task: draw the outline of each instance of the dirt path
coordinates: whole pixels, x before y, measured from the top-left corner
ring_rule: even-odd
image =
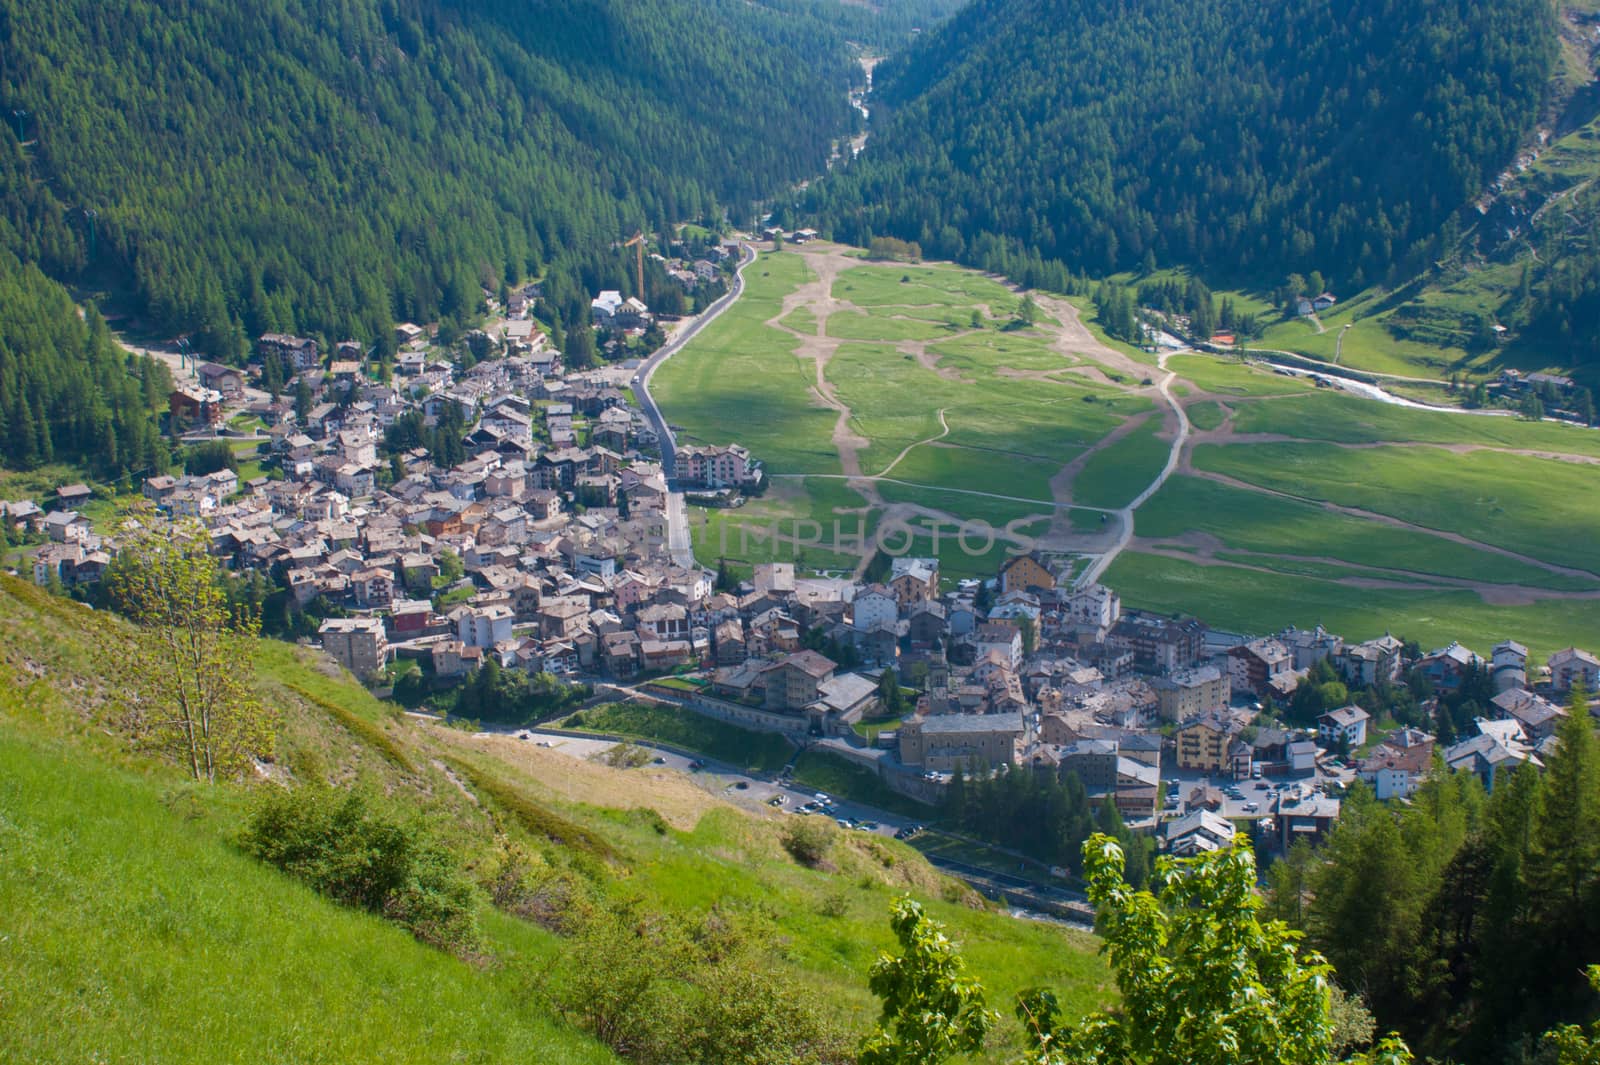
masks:
[[[1097,582],[1115,560],[1128,547],[1134,532],[1134,515],[1138,508],[1159,490],[1179,467],[1189,441],[1191,426],[1183,406],[1172,394],[1171,387],[1177,377],[1176,372],[1167,369],[1167,359],[1171,353],[1164,352],[1158,356],[1158,366],[1162,376],[1156,388],[1162,400],[1178,423],[1165,464],[1154,480],[1141,491],[1129,504],[1118,511],[1117,541],[1103,553],[1075,581],[1075,587],[1086,587]]]
[[[1119,374],[1141,381],[1150,376],[1152,367],[1141,363],[1101,342],[1083,325],[1078,309],[1066,299],[1041,293],[1033,292],[1036,303],[1056,320],[1059,326],[1059,333],[1054,346],[1058,352],[1076,361],[1075,355],[1089,359]],[[1154,392],[1149,385],[1129,389],[1136,392]]]
[[[941,432],[934,436],[913,443],[904,448],[878,475],[880,478],[888,475],[914,448],[940,440],[949,434],[950,430],[945,418],[945,408],[939,408],[937,414],[941,427]]]
[[[799,342],[795,357],[812,360],[814,367],[813,392],[821,403],[838,413],[830,438],[839,455],[841,468],[847,478],[861,478],[859,451],[870,446],[871,441],[854,433],[850,426],[851,410],[838,396],[824,372],[843,341],[826,336],[827,319],[842,310],[861,310],[833,296],[834,282],[843,271],[859,263],[830,247],[812,246],[802,253],[815,278],[784,297],[779,313],[763,324],[794,336]],[[803,305],[816,321],[815,333],[804,333],[782,323],[782,318]],[[875,491],[869,501],[877,502]]]
[[[1099,556],[1107,566],[1132,535],[1131,513],[1169,477],[1187,437],[1189,423],[1166,387],[1174,375],[1161,385],[1126,383],[1148,381],[1153,369],[1102,343],[1084,326],[1075,307],[1069,301],[1035,292],[1033,298],[1050,320],[1039,325],[1063,365],[1046,371],[998,367],[996,375],[1022,380],[1059,380],[1064,373],[1076,374],[1096,384],[1162,400],[1168,408],[1161,413],[1173,438],[1173,454],[1166,467],[1129,508],[1078,507],[1071,499],[1072,482],[1090,455],[1118,441],[1148,422],[1149,413],[1131,417],[1091,448],[1073,457],[1050,481],[1050,501],[994,492],[920,484],[889,477],[915,447],[937,444],[950,434],[949,407],[939,408],[940,434],[908,444],[876,476],[863,473],[860,455],[873,444],[852,427],[853,412],[827,377],[826,369],[847,339],[828,336],[828,322],[836,314],[869,314],[866,310],[833,294],[839,275],[862,263],[835,245],[813,244],[797,250],[813,271],[814,278],[785,296],[777,314],[764,324],[796,338],[795,356],[813,364],[812,392],[819,403],[837,413],[830,439],[839,456],[841,474],[769,474],[777,480],[801,480],[808,476],[844,481],[880,513],[880,525],[921,517],[963,525],[957,515],[915,504],[885,503],[876,486],[888,484],[973,498],[1037,506],[1039,515],[1051,515],[1050,529],[1030,545]],[[937,340],[908,340],[895,343],[896,350],[915,359],[921,367],[951,382],[973,383],[956,369],[943,365],[931,346],[978,332],[968,329]],[[1118,516],[1096,531],[1074,529],[1070,511],[1075,508]],[[802,306],[810,313],[815,326],[806,332],[794,328],[783,320]],[[871,313],[915,307],[907,305],[875,306]],[[993,306],[984,309],[988,319],[996,318]],[[1013,291],[1024,291],[999,279]],[[869,561],[863,558],[857,572]]]

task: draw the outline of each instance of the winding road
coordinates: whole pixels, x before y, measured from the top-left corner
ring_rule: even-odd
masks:
[[[1134,512],[1162,487],[1178,467],[1182,452],[1191,432],[1191,425],[1184,409],[1169,390],[1177,372],[1168,369],[1166,364],[1171,352],[1163,352],[1158,357],[1158,366],[1165,374],[1156,389],[1178,420],[1178,429],[1165,465],[1155,479],[1125,507],[1115,512],[1118,516],[1119,528],[1116,542],[1096,559],[1075,581],[1075,587],[1085,587],[1098,582],[1109,567],[1132,540],[1134,531]]]
[[[675,564],[685,568],[693,568],[694,558],[683,494],[671,486],[675,476],[675,438],[656,401],[649,391],[649,384],[656,370],[732,306],[744,290],[744,270],[757,259],[754,247],[741,243],[741,258],[729,291],[720,297],[675,338],[648,357],[630,382],[635,396],[657,435],[662,455],[662,469],[669,486],[666,511],[668,540],[667,549]]]

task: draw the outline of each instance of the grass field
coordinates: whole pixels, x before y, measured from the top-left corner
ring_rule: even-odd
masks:
[[[1148,372],[1119,360],[1120,354],[1148,366],[1154,357],[1115,342],[1091,354],[1047,314],[1031,328],[1014,321],[1019,297],[990,278],[946,265],[875,265],[814,245],[763,260],[750,271],[750,298],[661,371],[678,389],[662,399],[671,419],[695,439],[746,442],[774,476],[768,496],[738,511],[696,515],[696,550],[702,561],[790,559],[807,568],[846,573],[893,533],[907,550],[938,556],[946,577],[990,577],[1008,554],[1024,548],[1096,550],[1107,541],[1096,509],[1124,507],[1147,487],[1168,459],[1162,414],[1139,389]],[[1315,613],[1444,635],[1452,617],[1482,634],[1503,618],[1503,637],[1574,644],[1600,628],[1600,606],[1579,596],[1600,587],[1600,508],[1594,489],[1600,434],[1557,424],[1401,408],[1353,396],[1237,358],[1185,353],[1165,360],[1196,432],[1219,434],[1184,455],[1198,473],[1232,477],[1244,488],[1181,475],[1140,509],[1132,551],[1107,576],[1129,605],[1188,610],[1213,623],[1266,632],[1281,620],[1315,625]],[[1424,354],[1386,341],[1378,292],[1354,293],[1324,319],[1329,331],[1307,345],[1282,339],[1307,323],[1283,323],[1261,344],[1328,355],[1346,322],[1345,362],[1378,370],[1415,370]],[[882,522],[883,506],[917,506],[912,532]],[[863,481],[785,475],[843,473],[841,453],[858,463]],[[1271,315],[1260,293],[1229,293],[1240,308]],[[818,535],[825,542],[795,551],[794,529]],[[1145,421],[1109,445],[1105,437],[1140,415]],[[1060,471],[1079,458],[1083,464],[1068,485]],[[1068,522],[1051,525],[1053,513],[1077,505]],[[981,527],[1002,532],[995,540],[973,535]],[[772,522],[792,534],[771,542]],[[1281,600],[1263,611],[1269,585]],[[1091,313],[1081,323],[1102,340]],[[842,412],[844,439],[831,438]],[[778,317],[792,332],[763,324]]]
[[[1058,987],[1069,1017],[1115,994],[1091,938],[984,910],[969,891],[935,873],[905,844],[859,833],[833,833],[825,869],[802,868],[781,847],[784,818],[740,812],[683,774],[656,768],[617,770],[507,737],[461,732],[402,719],[313,652],[287,644],[257,643],[259,693],[284,713],[273,769],[282,783],[358,786],[395,815],[423,822],[480,884],[480,953],[471,964],[419,944],[389,922],[336,905],[245,855],[233,839],[260,783],[195,787],[159,758],[132,752],[109,723],[107,699],[115,689],[100,667],[134,639],[127,625],[0,577],[0,765],[0,1060],[66,1064],[86,1061],[607,1062],[617,1059],[554,1012],[541,990],[557,989],[574,960],[572,941],[490,906],[488,890],[508,846],[595,906],[614,902],[695,922],[715,913],[751,938],[783,984],[822,994],[831,1016],[853,1033],[866,1032],[877,1014],[866,976],[876,954],[894,945],[887,919],[892,900],[908,891],[945,924],[996,1003],[1035,983]],[[981,1061],[1013,1061],[1021,1034],[1008,1020]]]
[[[1352,641],[1372,638],[1388,632],[1433,648],[1457,639],[1485,656],[1498,641],[1513,637],[1541,657],[1568,645],[1600,646],[1600,612],[1593,601],[1547,600],[1528,606],[1489,605],[1473,592],[1414,592],[1352,587],[1301,576],[1261,573],[1235,566],[1209,565],[1128,551],[1115,562],[1104,579],[1129,603],[1157,611],[1189,613],[1204,618],[1210,625],[1230,631],[1269,633],[1290,625],[1309,627],[1320,624]]]
[[[724,546],[741,529],[771,522],[818,522],[828,531],[841,510],[871,533],[885,504],[912,503],[948,517],[950,529],[975,520],[997,529],[1017,520],[1048,517],[1059,505],[1050,483],[1063,467],[1133,416],[1153,409],[1129,374],[1112,370],[1110,380],[1074,371],[1087,361],[1062,340],[1061,325],[1043,313],[1032,327],[1016,319],[1019,295],[980,273],[945,265],[888,265],[867,263],[823,245],[764,257],[746,272],[747,292],[738,305],[659,371],[660,402],[685,439],[742,442],[764,461],[776,490],[742,510],[707,515],[696,537],[697,555],[708,562],[723,554],[750,562],[776,556],[747,542],[743,551]],[[962,575],[993,575],[980,569],[1003,559],[1002,547],[970,554],[934,542],[930,531],[926,549],[952,561]],[[843,473],[843,446],[863,474],[904,482],[854,486],[795,475]],[[849,569],[851,549],[831,544],[805,554],[808,568]],[[844,413],[849,442],[830,441],[839,411],[824,404],[819,388],[831,394]],[[1136,444],[1128,446],[1129,461],[1140,462]]]
[[[829,441],[835,415],[813,398],[809,365],[794,357],[796,342],[791,335],[763,324],[780,313],[782,297],[813,278],[801,255],[767,253],[745,270],[746,288],[743,297],[698,336],[692,346],[697,358],[675,357],[664,364],[652,379],[652,392],[686,443],[727,441],[730,427],[737,427],[737,438],[772,468],[790,472],[839,473],[838,456]]]
[[[1600,518],[1600,499],[1595,498],[1596,471],[1587,466],[1496,452],[1474,453],[1468,461],[1437,448],[1392,446],[1359,451],[1308,444],[1263,444],[1250,447],[1200,447],[1194,453],[1195,466],[1298,497],[1321,500],[1387,515],[1429,529],[1450,532],[1553,563],[1600,573],[1600,540],[1592,535]]]
[[[1172,446],[1170,441],[1157,437],[1163,426],[1159,417],[1152,417],[1128,435],[1091,455],[1072,483],[1072,502],[1088,507],[1115,509],[1128,505],[1154,480],[1167,462]]]
[[[1417,410],[1368,401],[1358,397],[1326,392],[1268,403],[1240,405],[1233,420],[1239,433],[1282,433],[1303,439],[1347,443],[1420,442],[1534,450],[1600,457],[1600,433],[1570,425],[1547,422],[1529,422],[1514,417],[1455,414]]]
[[[1516,639],[1548,649],[1591,640],[1600,632],[1600,601],[1583,597],[1600,588],[1600,549],[1590,531],[1600,525],[1600,501],[1594,494],[1600,434],[1566,425],[1402,408],[1324,389],[1230,358],[1178,355],[1168,365],[1208,395],[1186,401],[1196,431],[1229,428],[1218,444],[1191,444],[1188,456],[1199,476],[1176,476],[1138,512],[1134,546],[1105,577],[1131,605],[1191,612],[1216,625],[1254,632],[1322,623],[1347,636],[1393,629],[1423,641]],[[1218,484],[1205,474],[1226,475],[1239,485]]]
[[[1221,547],[1236,549],[1237,557],[1268,568],[1287,568],[1286,555],[1299,559],[1330,559],[1378,577],[1383,569],[1475,581],[1557,589],[1600,588],[1600,582],[1564,576],[1542,568],[1420,532],[1390,526],[1326,510],[1315,505],[1249,491],[1198,478],[1181,476],[1173,478],[1138,513],[1135,529],[1141,538],[1159,540],[1197,532],[1217,538]],[[1305,572],[1303,563],[1296,563],[1296,572]],[[1337,571],[1336,564],[1322,572]]]

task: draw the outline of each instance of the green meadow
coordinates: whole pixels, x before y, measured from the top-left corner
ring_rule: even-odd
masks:
[[[866,979],[873,958],[894,945],[887,914],[894,899],[908,892],[946,925],[996,1004],[1037,983],[1059,989],[1066,1016],[1075,1016],[1116,993],[1091,937],[991,911],[967,888],[936,873],[910,846],[881,837],[831,830],[824,866],[804,868],[781,845],[789,815],[742,813],[690,776],[656,768],[615,769],[516,740],[417,723],[376,699],[313,650],[263,641],[255,645],[259,694],[282,713],[271,781],[195,786],[162,757],[133,750],[113,724],[115,688],[102,663],[128,651],[131,628],[9,578],[0,578],[0,622],[9,634],[0,657],[0,1060],[32,1063],[258,1061],[603,1063],[620,1060],[551,1003],[572,973],[574,939],[495,903],[507,853],[576,909],[622,904],[634,913],[716,924],[754,944],[760,964],[785,986],[812,992],[850,1036],[867,1032],[877,1013]],[[248,854],[236,841],[248,812],[266,789],[314,785],[359,789],[378,810],[421,828],[459,862],[474,885],[478,942],[466,959],[424,945],[387,920],[337,904]],[[640,734],[717,747],[769,767],[787,756],[763,738],[607,707],[595,721]],[[1020,1051],[1020,1030],[1008,1018],[982,1061],[1012,1061]],[[836,772],[826,762],[806,766],[808,774]]]
[[[1424,591],[1355,587],[1329,580],[1281,573],[1264,573],[1234,565],[1203,565],[1195,561],[1128,552],[1120,556],[1103,578],[1130,604],[1158,611],[1192,614],[1223,630],[1264,634],[1291,625],[1307,628],[1320,624],[1350,640],[1370,639],[1388,632],[1436,648],[1455,639],[1485,655],[1499,641],[1512,637],[1523,643],[1540,658],[1568,645],[1600,646],[1600,612],[1592,600],[1547,600],[1524,606],[1491,605],[1471,591]]]
[[[1307,443],[1198,447],[1193,455],[1196,467],[1300,498],[1324,501],[1392,517],[1423,528],[1451,533],[1551,563],[1578,568],[1600,575],[1600,539],[1593,535],[1600,522],[1600,500],[1593,492],[1600,477],[1593,467],[1499,452],[1477,452],[1465,457],[1435,448],[1394,446],[1356,451]]]
[[[874,529],[881,513],[859,494],[870,490],[880,504],[911,503],[946,516],[949,528],[976,521],[998,529],[1020,519],[1049,517],[1064,501],[1053,493],[1051,479],[1131,417],[1153,410],[1150,400],[1131,391],[1141,383],[1077,372],[1090,364],[1061,342],[1060,324],[1041,311],[1031,326],[1017,318],[1020,296],[981,273],[946,265],[881,265],[811,247],[764,256],[746,272],[746,294],[733,309],[658,371],[659,401],[685,440],[743,443],[765,462],[774,490],[740,510],[695,516],[698,557],[757,561],[781,555],[752,545],[747,534],[743,553],[720,555],[742,525],[818,521],[828,530],[840,511]],[[1089,491],[1116,494],[1115,484],[1143,477],[1159,444],[1148,434],[1117,446],[1089,474]],[[854,488],[813,474],[840,474],[843,468],[832,436],[839,414],[817,394],[817,360],[821,358],[823,384],[847,413],[845,424],[862,476],[887,478]],[[964,575],[989,575],[1004,555],[999,547],[968,555],[935,540],[930,515],[926,549],[947,559]],[[805,551],[805,566],[831,570],[849,568],[851,547]],[[832,279],[822,292],[822,269]]]
[[[794,357],[796,338],[764,323],[782,313],[782,297],[814,277],[800,255],[766,254],[747,268],[745,294],[697,337],[692,346],[697,358],[685,358],[686,352],[667,361],[652,378],[651,391],[673,425],[681,427],[681,443],[720,443],[734,436],[776,471],[839,473],[837,455],[829,442],[835,415],[813,396],[811,364]]]
[[[1042,546],[1067,551],[1104,542],[1100,511],[1125,507],[1155,479],[1170,455],[1163,412],[1125,371],[1095,360],[1045,312],[1031,326],[1016,320],[1019,296],[983,274],[940,264],[876,264],[815,246],[764,257],[747,272],[747,297],[657,374],[667,415],[692,440],[744,442],[765,463],[773,481],[766,495],[734,511],[694,512],[697,554],[703,561],[784,559],[830,573],[857,569],[878,542],[939,557],[947,577],[990,577],[1009,553],[1036,545],[1059,509],[1079,507]],[[1567,425],[1405,408],[1369,401],[1236,357],[1183,353],[1165,360],[1196,433],[1216,435],[1188,445],[1185,466],[1137,512],[1134,541],[1107,576],[1129,605],[1192,612],[1214,623],[1257,631],[1337,617],[1357,628],[1411,626],[1417,636],[1501,632],[1532,643],[1574,644],[1600,628],[1600,604],[1583,596],[1600,588],[1599,434]],[[1417,365],[1418,352],[1386,345],[1363,317],[1345,336],[1346,359],[1378,370]],[[1341,325],[1373,309],[1372,295],[1358,293],[1326,318],[1329,346]],[[841,480],[838,409],[863,481]],[[910,530],[882,524],[885,506],[918,507]],[[827,406],[816,392],[819,357],[823,384],[838,406]],[[1116,351],[1149,363],[1151,356],[1108,341]],[[796,549],[793,531],[824,541]],[[1368,348],[1390,350],[1391,364],[1370,356]],[[1239,306],[1260,312],[1267,307],[1253,296]]]

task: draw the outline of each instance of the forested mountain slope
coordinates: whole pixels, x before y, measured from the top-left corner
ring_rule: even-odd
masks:
[[[1188,263],[1231,275],[1317,269],[1349,286],[1403,273],[1426,261],[1440,224],[1506,165],[1538,113],[1556,57],[1553,14],[1546,0],[1378,0],[1287,2],[1135,0],[1110,5],[1081,0],[979,0],[880,69],[873,140],[858,164],[818,189],[816,204],[844,237],[886,233],[921,241],[925,250],[991,265],[1002,245],[1102,273],[1147,262]]]
[[[376,339],[392,321],[460,314],[480,286],[556,268],[554,297],[577,308],[580,285],[613,268],[609,244],[630,230],[736,208],[824,167],[833,137],[845,128],[851,61],[840,30],[817,17],[726,0],[383,0],[265,0],[259,3],[69,0],[0,9],[0,113],[8,118],[0,176],[6,186],[0,242],[57,276],[126,286],[157,329],[202,329],[203,346],[222,356],[241,351],[246,337],[272,329]]]
[[[154,360],[129,356],[115,343],[102,317],[93,309],[80,317],[67,292],[31,264],[21,263],[11,252],[0,247],[0,466],[28,469],[56,460],[80,463],[97,478],[163,468],[169,456],[152,412],[165,406],[172,382],[166,369]]]

